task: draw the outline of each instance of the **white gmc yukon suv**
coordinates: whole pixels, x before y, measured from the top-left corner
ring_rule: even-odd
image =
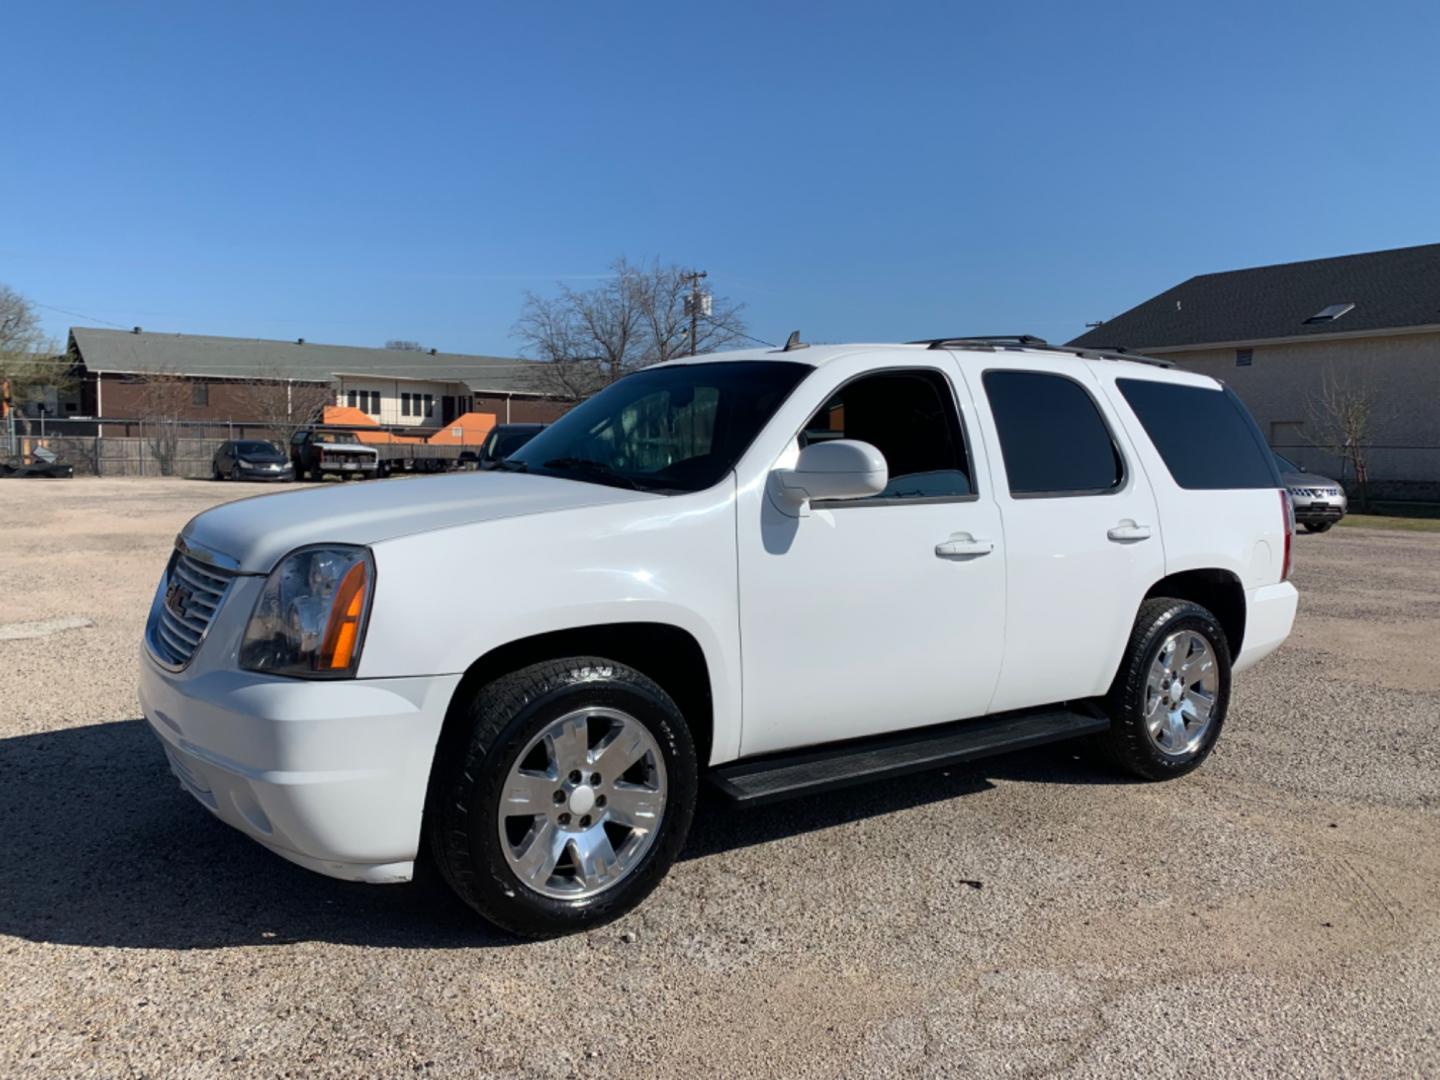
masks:
[[[536,436],[495,471],[269,495],[209,509],[185,526],[152,604],[140,663],[142,708],[183,787],[220,818],[290,861],[340,879],[404,882],[425,845],[450,885],[483,916],[519,934],[547,934],[585,926],[632,908],[662,879],[684,843],[702,780],[748,805],[1083,735],[1118,767],[1147,780],[1182,776],[1209,755],[1224,724],[1232,677],[1276,650],[1291,629],[1298,597],[1288,578],[1294,520],[1272,456],[1241,402],[1218,382],[1142,358],[1073,350],[1022,337],[748,351],[669,362],[625,377]]]

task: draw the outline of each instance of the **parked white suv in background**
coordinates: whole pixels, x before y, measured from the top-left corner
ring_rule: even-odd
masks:
[[[544,934],[585,926],[632,908],[660,881],[684,843],[702,778],[749,804],[1085,735],[1125,771],[1151,780],[1183,775],[1210,754],[1224,722],[1232,677],[1273,652],[1291,630],[1298,596],[1288,581],[1293,521],[1273,458],[1238,398],[1212,379],[1153,362],[1011,338],[748,351],[676,361],[632,374],[576,408],[490,472],[270,495],[212,508],[185,526],[151,607],[141,665],[142,707],[183,786],[219,817],[289,860],[335,877],[372,882],[407,881],[424,842],[453,888],[482,915],[518,933]]]

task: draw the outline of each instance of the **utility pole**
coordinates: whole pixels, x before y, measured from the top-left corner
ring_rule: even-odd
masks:
[[[712,309],[712,300],[711,295],[700,293],[700,281],[708,276],[704,271],[692,271],[681,276],[691,285],[690,295],[685,298],[685,311],[690,317],[689,355],[696,356],[698,345],[698,321],[701,315],[710,316]]]

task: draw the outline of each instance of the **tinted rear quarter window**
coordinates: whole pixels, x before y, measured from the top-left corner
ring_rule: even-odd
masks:
[[[1180,488],[1195,490],[1269,488],[1281,486],[1274,459],[1244,405],[1229,390],[1148,380],[1121,378],[1115,382]]]
[[[999,438],[1011,495],[1019,497],[1101,494],[1118,489],[1123,480],[1123,466],[1109,429],[1089,392],[1073,379],[1051,373],[995,370],[984,373],[983,382]]]

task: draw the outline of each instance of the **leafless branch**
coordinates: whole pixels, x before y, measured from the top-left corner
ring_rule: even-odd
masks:
[[[690,288],[685,268],[659,264],[635,265],[622,258],[613,263],[611,275],[594,288],[580,292],[561,285],[554,297],[527,293],[513,333],[543,363],[535,373],[541,392],[568,400],[580,400],[630,371],[690,353],[690,322],[683,305]],[[697,323],[697,352],[708,352],[742,341],[746,335],[739,304],[715,296],[710,314]]]
[[[287,446],[296,431],[318,421],[323,414],[323,407],[333,401],[333,390],[329,384],[297,381],[286,377],[277,367],[257,371],[254,378],[242,384],[240,394],[248,415],[262,424],[283,447]]]
[[[1368,510],[1368,460],[1374,429],[1378,420],[1374,391],[1358,376],[1328,370],[1322,373],[1319,388],[1310,396],[1309,409],[1313,430],[1308,436],[1316,447],[1334,453],[1342,462],[1342,482],[1347,471],[1352,474],[1361,510]]]

